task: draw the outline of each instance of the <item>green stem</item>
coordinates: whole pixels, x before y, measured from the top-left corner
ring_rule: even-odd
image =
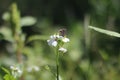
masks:
[[[58,48],[57,46],[56,53],[56,64],[57,76],[56,75],[57,80],[59,80],[59,53]]]

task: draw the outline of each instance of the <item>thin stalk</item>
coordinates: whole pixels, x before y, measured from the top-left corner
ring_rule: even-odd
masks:
[[[23,43],[21,40],[20,35],[19,36],[16,32],[14,38],[17,49],[16,47],[16,55],[18,63],[20,63],[21,65],[22,61],[22,55]]]
[[[21,38],[22,30],[21,32],[20,19],[20,12],[17,7],[17,4],[15,3],[14,2],[11,6],[11,12],[10,10],[11,18],[10,16],[11,20],[10,18],[11,26],[12,33],[14,40],[15,43],[14,43],[16,46],[16,54],[17,60],[19,64],[23,63],[22,56],[22,51],[24,44]],[[21,78],[20,76],[20,80],[24,80],[23,74]]]
[[[90,61],[89,47],[90,49],[90,31],[88,27],[90,23],[90,15],[88,14],[87,13],[84,17],[84,30],[85,34],[84,32],[85,38],[85,54],[87,54],[88,61],[89,59]],[[88,73],[86,75],[86,80],[89,80],[89,74],[91,66],[89,65],[91,65],[89,61],[88,70]]]
[[[21,38],[20,34],[21,36],[21,32],[20,19],[20,13],[17,7],[17,4],[15,3],[14,2],[11,6],[11,20],[10,18],[11,26],[12,33],[17,49],[16,47],[16,51],[18,63],[21,63],[22,61],[22,51],[21,53],[22,49],[20,48],[22,48],[22,44],[21,41],[22,43]]]
[[[56,74],[57,72],[57,77],[56,75],[57,80],[59,80],[59,53],[58,48],[57,46],[56,53],[56,72],[57,70]]]

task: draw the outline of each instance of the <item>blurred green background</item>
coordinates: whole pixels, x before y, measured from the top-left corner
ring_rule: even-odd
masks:
[[[63,55],[61,55],[60,60],[60,75],[63,80],[120,80],[120,43],[120,38],[111,37],[88,29],[89,25],[95,26],[100,28],[118,32],[120,33],[120,0],[0,0],[0,66],[8,67],[11,65],[19,63],[19,57],[21,56],[22,61],[21,61],[24,67],[24,80],[55,80],[55,78],[51,72],[55,73],[55,55],[54,51],[52,47],[48,46],[47,41],[49,38],[49,36],[55,33],[62,28],[67,28],[67,36],[71,42],[66,45],[68,52]],[[20,35],[16,35],[20,38],[15,39],[14,34],[14,28],[10,26],[15,25],[16,24],[11,24],[18,21],[14,20],[11,22],[10,18],[10,14],[13,14],[11,6],[13,2],[16,2],[18,9],[20,13],[19,22],[21,19],[21,24],[22,24],[20,28],[16,34],[20,31]],[[0,80],[3,80],[4,71],[0,70]],[[17,51],[19,51],[21,55],[17,54]],[[17,44],[17,39],[19,40]],[[37,68],[32,67],[38,67]]]

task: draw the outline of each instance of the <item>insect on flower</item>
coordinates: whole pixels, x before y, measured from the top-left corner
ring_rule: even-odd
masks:
[[[55,48],[58,44],[58,41],[65,43],[69,42],[70,41],[68,37],[67,39],[65,35],[66,35],[66,29],[60,29],[58,34],[51,35],[49,40],[47,40],[49,46],[54,46]]]
[[[59,30],[59,35],[64,37],[66,35],[66,31],[68,31],[64,28]]]

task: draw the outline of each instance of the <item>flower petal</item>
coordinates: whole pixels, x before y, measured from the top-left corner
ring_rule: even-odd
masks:
[[[62,41],[65,42],[65,43],[70,41],[69,38],[63,38]]]
[[[53,40],[55,39],[49,39],[51,40],[47,40],[49,46],[53,46],[56,47],[57,45],[57,41]]]
[[[57,45],[57,41],[53,41],[52,44],[52,46],[56,47]]]
[[[62,47],[60,49],[59,47],[59,51],[63,52],[63,53],[67,52],[67,49],[66,49]]]

